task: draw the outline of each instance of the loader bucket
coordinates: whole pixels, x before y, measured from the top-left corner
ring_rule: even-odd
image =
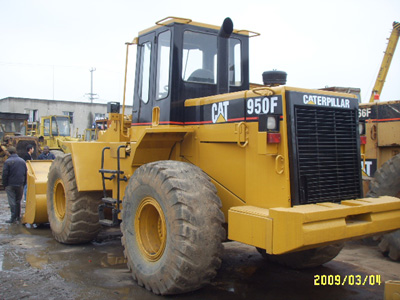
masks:
[[[52,161],[40,160],[42,161],[27,161],[28,174],[27,181],[27,198],[25,212],[21,223],[35,224],[46,223],[48,222],[47,207],[47,177]]]

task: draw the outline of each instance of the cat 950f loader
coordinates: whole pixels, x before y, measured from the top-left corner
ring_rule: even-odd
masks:
[[[214,277],[221,262],[222,242],[228,239],[255,246],[267,258],[295,268],[310,267],[320,265],[334,258],[340,251],[344,241],[400,228],[400,199],[393,197],[363,198],[360,162],[360,142],[357,100],[354,95],[284,86],[284,73],[276,71],[263,73],[264,85],[254,86],[249,84],[249,38],[258,34],[244,30],[234,30],[232,22],[228,17],[220,27],[195,22],[189,19],[169,17],[158,22],[151,28],[143,31],[126,47],[137,45],[136,74],[132,116],[128,116],[115,105],[111,105],[109,111],[110,125],[95,142],[65,142],[70,153],[56,159],[47,170],[34,172],[39,180],[32,198],[32,222],[35,223],[35,213],[44,218],[43,210],[47,205],[47,214],[55,240],[67,244],[84,243],[94,239],[102,226],[121,226],[123,247],[129,267],[137,283],[158,294],[177,294],[199,289]],[[35,178],[31,175],[29,188],[35,189]]]

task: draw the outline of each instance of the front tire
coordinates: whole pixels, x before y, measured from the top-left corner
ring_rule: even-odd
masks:
[[[206,174],[197,167],[187,163],[172,161],[159,161],[144,165],[137,169],[130,180],[124,196],[121,227],[123,235],[122,242],[125,248],[124,252],[133,277],[140,285],[157,294],[178,294],[195,290],[205,285],[216,275],[216,271],[221,264],[222,242],[225,237],[225,231],[222,226],[224,216],[220,209],[222,203],[216,194],[216,189]]]
[[[101,200],[101,193],[97,192],[78,192],[71,155],[70,153],[65,155],[56,157],[50,168],[48,176],[47,199],[47,209],[50,226],[54,237],[57,241],[67,244],[77,244],[89,242],[96,237],[101,227],[99,223],[98,210],[98,206]]]

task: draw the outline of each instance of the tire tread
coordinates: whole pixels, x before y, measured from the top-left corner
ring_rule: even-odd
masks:
[[[221,265],[222,240],[225,235],[225,231],[222,226],[224,216],[220,209],[221,202],[216,193],[216,189],[207,175],[196,166],[186,163],[175,161],[160,161],[144,165],[136,170],[129,183],[124,198],[124,203],[128,203],[138,186],[145,184],[152,184],[157,185],[160,192],[168,201],[169,208],[175,212],[176,219],[171,220],[170,227],[172,233],[170,237],[169,260],[162,268],[162,274],[153,274],[147,278],[142,274],[142,270],[135,265],[135,257],[131,257],[128,240],[132,235],[132,228],[129,232],[129,225],[134,217],[134,213],[129,211],[133,205],[124,205],[121,226],[123,235],[122,242],[124,246],[124,251],[129,267],[132,271],[133,278],[137,280],[138,284],[155,293],[164,295],[184,293],[200,288],[211,280],[216,274],[216,270]]]

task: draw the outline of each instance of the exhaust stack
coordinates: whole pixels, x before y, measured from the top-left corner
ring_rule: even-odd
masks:
[[[218,49],[217,58],[218,56],[217,65],[217,94],[229,93],[229,69],[228,71],[229,65],[229,38],[233,31],[233,24],[232,20],[228,16],[224,21],[222,25],[218,34],[218,40],[217,45]]]

